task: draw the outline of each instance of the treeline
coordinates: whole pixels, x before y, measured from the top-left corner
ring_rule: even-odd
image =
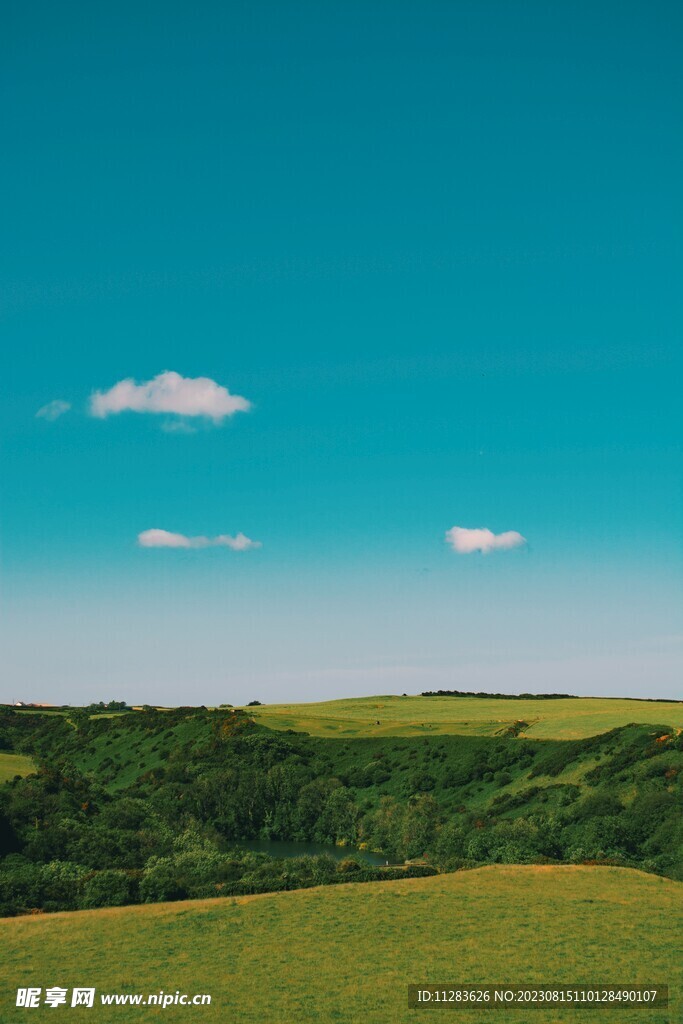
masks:
[[[108,831],[108,838],[116,838],[117,847],[107,851],[99,849],[93,859],[93,845],[64,851],[61,859],[35,860],[28,855],[8,854],[0,862],[0,917],[29,913],[39,909],[45,912],[118,906],[136,903],[255,894],[343,882],[381,881],[409,877],[422,877],[436,873],[435,868],[425,865],[390,868],[371,867],[353,855],[339,861],[327,854],[279,860],[265,854],[236,849],[224,851],[202,830],[192,826],[181,833],[175,832],[156,816],[147,817],[143,801],[129,801],[119,810],[134,816],[145,816],[144,827],[147,855],[141,862],[139,838],[117,825],[108,829],[106,820],[101,820],[98,827],[102,836]],[[155,852],[151,855],[153,829],[162,829],[156,835]]]
[[[534,694],[528,693],[516,694],[496,693],[450,690],[438,690],[421,692],[420,696],[427,697],[441,696],[464,697],[488,699],[523,700],[544,700],[567,699],[579,699],[577,695],[556,693],[550,694]]]

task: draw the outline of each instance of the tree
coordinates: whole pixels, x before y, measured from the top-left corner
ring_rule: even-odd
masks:
[[[316,831],[323,841],[330,839],[334,841],[342,840],[354,842],[356,838],[359,809],[351,798],[349,790],[344,787],[340,786],[331,792],[326,802],[319,820]]]
[[[441,817],[441,811],[435,799],[430,794],[421,794],[410,799],[404,814],[401,833],[401,846],[405,857],[409,858],[422,855],[429,847],[434,837],[437,825]]]
[[[143,877],[140,883],[140,897],[143,902],[154,902],[180,900],[187,897],[187,891],[183,888],[178,879],[176,866],[173,858],[169,857],[158,858],[153,856],[147,863]]]

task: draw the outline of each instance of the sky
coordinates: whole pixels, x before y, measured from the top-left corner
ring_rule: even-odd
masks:
[[[355,2],[50,3],[31,0],[6,6],[1,41],[0,253],[0,699],[76,703],[111,699],[166,704],[273,702],[447,689],[683,698],[681,418],[682,20],[680,4],[661,2]]]

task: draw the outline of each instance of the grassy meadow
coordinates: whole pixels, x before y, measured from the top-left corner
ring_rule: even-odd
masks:
[[[23,777],[29,774],[35,770],[35,764],[31,757],[21,754],[4,752],[0,752],[0,784],[13,778],[18,775]]]
[[[316,703],[264,705],[246,709],[259,723],[272,729],[304,731],[312,735],[329,737],[408,736],[443,734],[490,736],[498,734],[522,721],[529,725],[519,734],[535,739],[581,739],[632,723],[649,724],[665,723],[673,728],[683,729],[683,702],[654,702],[609,698],[582,698],[543,700],[516,700],[489,698],[400,696],[380,696],[336,700]]]
[[[683,884],[619,867],[497,866],[422,879],[329,887],[269,895],[41,915],[0,921],[0,1023],[14,1024],[23,1012],[14,1008],[16,986],[95,986],[99,992],[151,993],[158,991],[212,994],[212,1005],[189,1008],[196,1021],[240,1020],[240,1024],[289,1024],[293,1021],[397,1024],[415,1019],[407,1007],[407,983],[669,983],[669,1011],[591,1010],[590,1021],[663,1024],[680,1019],[683,978]],[[96,1007],[86,1013],[91,1022],[149,1021],[158,1016],[158,1008]],[[555,1024],[576,1019],[571,1010],[537,1010],[528,1017],[538,1024]],[[499,1010],[494,1018],[500,1024],[527,1024],[524,1012]],[[165,1008],[164,1020],[187,1019],[187,1007]],[[482,1014],[458,1010],[458,1021],[479,1020]]]

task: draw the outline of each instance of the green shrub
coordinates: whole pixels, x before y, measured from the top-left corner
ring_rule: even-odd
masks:
[[[98,872],[85,882],[81,902],[81,906],[86,909],[102,907],[121,906],[132,902],[133,898],[134,887],[132,879],[124,870],[109,869]]]

